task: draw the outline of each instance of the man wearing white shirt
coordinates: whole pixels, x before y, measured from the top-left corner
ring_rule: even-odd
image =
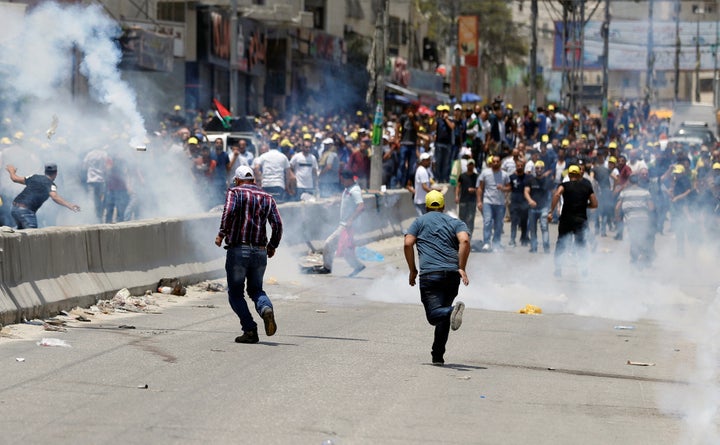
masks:
[[[433,189],[431,181],[433,177],[430,167],[432,160],[430,153],[425,152],[420,155],[419,160],[419,164],[415,172],[414,189],[414,201],[417,215],[421,216],[427,212],[425,201],[426,194]]]

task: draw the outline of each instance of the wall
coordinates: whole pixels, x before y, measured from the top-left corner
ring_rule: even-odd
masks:
[[[26,319],[47,317],[76,306],[89,306],[101,299],[111,298],[119,289],[127,288],[135,295],[143,294],[146,289],[153,289],[161,278],[180,278],[185,285],[224,276],[224,251],[213,244],[220,218],[218,212],[177,218],[147,220],[115,224],[49,228],[0,233],[0,324],[16,323]],[[366,210],[354,227],[358,245],[401,234],[415,216],[411,198],[406,190],[393,190],[381,195],[364,195]],[[284,223],[283,246],[303,244],[308,241],[318,248],[336,226],[339,216],[339,200],[280,204],[280,213]]]

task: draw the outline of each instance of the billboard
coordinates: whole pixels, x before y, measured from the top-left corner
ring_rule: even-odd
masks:
[[[647,46],[650,23],[640,21],[618,20],[610,22],[609,35],[609,56],[608,65],[610,70],[629,71],[647,71]],[[587,21],[584,32],[584,45],[578,45],[576,52],[571,41],[565,50],[563,43],[564,23],[556,20],[555,24],[554,41],[553,69],[560,71],[563,67],[563,56],[567,67],[572,66],[573,58],[582,56],[584,70],[601,70],[603,63],[603,38],[601,33],[602,21]],[[696,66],[696,41],[700,47],[700,70],[714,70],[715,45],[718,31],[716,22],[680,22],[678,35],[680,40],[680,70],[693,71]],[[675,21],[661,21],[653,23],[653,38],[654,70],[659,71],[675,71],[676,36]],[[567,26],[575,26],[571,23]]]

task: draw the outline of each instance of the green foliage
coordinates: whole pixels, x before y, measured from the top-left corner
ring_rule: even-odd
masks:
[[[453,16],[462,15],[474,15],[479,17],[479,37],[482,50],[481,59],[481,69],[487,70],[490,78],[499,78],[504,85],[507,80],[508,66],[524,66],[527,62],[529,51],[529,45],[525,36],[520,32],[518,24],[513,23],[512,16],[512,7],[515,3],[502,0],[417,0],[420,10],[430,18],[429,22],[428,37],[438,41],[441,50],[452,41]]]

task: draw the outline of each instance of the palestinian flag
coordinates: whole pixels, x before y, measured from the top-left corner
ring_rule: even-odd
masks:
[[[226,109],[217,99],[213,99],[213,102],[216,108],[215,113],[220,120],[223,126],[227,129],[231,129],[231,122],[232,116],[229,110]]]

